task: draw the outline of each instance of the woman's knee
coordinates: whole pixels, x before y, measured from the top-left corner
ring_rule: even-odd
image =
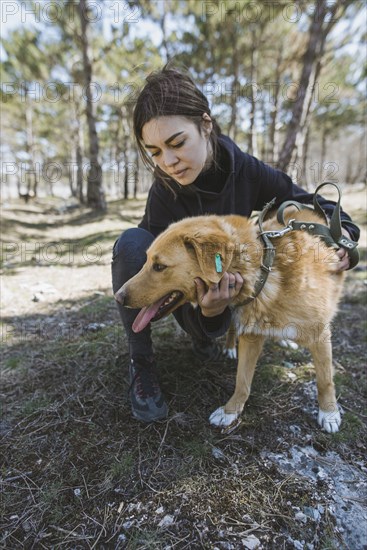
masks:
[[[142,267],[146,260],[146,250],[154,239],[153,235],[141,228],[132,228],[123,232],[119,239],[115,243],[113,248],[112,269],[112,277],[113,291],[116,292],[123,284],[137,273]]]
[[[145,262],[146,254],[147,249],[154,240],[154,236],[143,228],[131,228],[124,231],[116,241],[113,248],[113,260],[118,256],[122,257],[125,261],[140,262]]]

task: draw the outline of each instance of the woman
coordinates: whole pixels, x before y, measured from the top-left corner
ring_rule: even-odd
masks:
[[[241,151],[231,139],[222,135],[219,126],[211,115],[208,101],[188,75],[174,69],[167,67],[150,75],[136,102],[133,119],[134,132],[142,159],[154,172],[155,177],[149,193],[144,216],[138,227],[126,230],[116,242],[113,250],[112,275],[114,293],[145,264],[145,252],[155,237],[171,223],[185,217],[206,214],[235,214],[250,216],[252,212],[262,210],[265,204],[276,197],[276,205],[292,198],[302,203],[312,203],[312,196],[294,184],[288,176]],[[224,273],[219,285],[207,288],[199,278],[196,282],[199,308],[186,304],[173,313],[183,329],[192,337],[194,353],[203,361],[217,359],[221,349],[214,340],[225,333],[229,326],[231,314],[228,306],[241,289],[243,281],[239,273]],[[118,305],[121,318],[128,336],[130,359],[129,369],[131,402],[133,415],[140,420],[148,422],[167,417],[168,409],[157,380],[149,325],[136,335],[131,328],[138,311]],[[347,214],[342,212],[343,230],[348,237],[358,241],[359,231]],[[344,249],[339,249],[340,270],[349,269],[349,259]],[[335,203],[320,198],[320,203],[328,216],[332,213]]]

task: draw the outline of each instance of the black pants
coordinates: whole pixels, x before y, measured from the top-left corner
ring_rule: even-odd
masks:
[[[146,250],[154,240],[154,236],[146,230],[139,228],[132,228],[123,232],[119,239],[115,242],[113,250],[112,269],[112,284],[114,293],[128,280],[136,274],[142,267],[146,260]],[[118,307],[119,313],[127,334],[129,346],[129,352],[131,357],[138,355],[145,355],[149,356],[153,355],[150,324],[139,333],[132,332],[132,325],[139,310],[126,308],[118,303]],[[180,326],[195,340],[204,344],[210,341],[208,337],[194,321],[193,308],[190,304],[184,304],[173,313]]]

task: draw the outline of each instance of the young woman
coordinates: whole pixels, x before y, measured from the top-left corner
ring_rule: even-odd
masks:
[[[206,214],[235,214],[250,216],[253,211],[261,211],[266,203],[276,197],[276,205],[292,198],[302,203],[312,203],[312,196],[293,183],[286,174],[274,169],[239,149],[231,139],[223,135],[211,113],[208,101],[187,74],[167,67],[150,75],[136,102],[133,119],[135,136],[144,163],[153,170],[154,180],[149,192],[144,216],[138,227],[126,230],[116,242],[113,251],[112,274],[114,293],[145,264],[145,252],[156,236],[170,224],[185,217]],[[192,338],[194,353],[203,361],[217,359],[221,349],[214,340],[225,333],[229,326],[231,314],[228,306],[241,289],[243,281],[239,273],[225,273],[219,284],[206,288],[202,280],[196,280],[199,308],[186,304],[174,312],[177,321]],[[128,336],[130,359],[129,369],[132,412],[136,418],[148,422],[167,417],[168,408],[160,389],[156,373],[149,325],[137,335],[132,330],[132,324],[138,312],[118,305],[121,318]],[[342,212],[343,230],[348,237],[358,241],[359,231],[347,214]],[[349,258],[344,249],[339,249],[340,270],[349,269]],[[331,216],[335,203],[321,198],[320,202],[327,215]]]

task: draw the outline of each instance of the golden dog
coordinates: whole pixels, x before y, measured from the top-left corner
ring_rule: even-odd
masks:
[[[295,230],[273,240],[276,251],[273,265],[266,282],[260,293],[252,299],[256,282],[262,275],[263,247],[259,239],[259,228],[249,219],[234,215],[222,216],[209,215],[184,219],[171,225],[155,239],[147,252],[147,260],[141,271],[123,285],[114,296],[124,306],[141,309],[133,325],[133,331],[139,332],[150,322],[164,317],[186,302],[197,303],[197,294],[194,279],[199,277],[208,285],[219,282],[224,272],[239,272],[244,280],[242,288],[231,304],[233,325],[238,339],[238,361],[235,391],[225,406],[218,408],[209,418],[211,424],[227,429],[236,424],[249,396],[255,367],[266,337],[293,340],[310,349],[316,371],[319,407],[318,422],[326,432],[337,432],[341,423],[341,418],[336,399],[333,378],[331,335],[331,322],[336,312],[345,273],[337,271],[338,257],[334,249],[326,246],[320,238],[303,231]],[[286,219],[321,223],[321,218],[312,210],[296,211],[290,207]],[[264,223],[263,230],[279,230],[282,226],[272,217]],[[220,254],[222,273],[217,272],[215,258]]]

